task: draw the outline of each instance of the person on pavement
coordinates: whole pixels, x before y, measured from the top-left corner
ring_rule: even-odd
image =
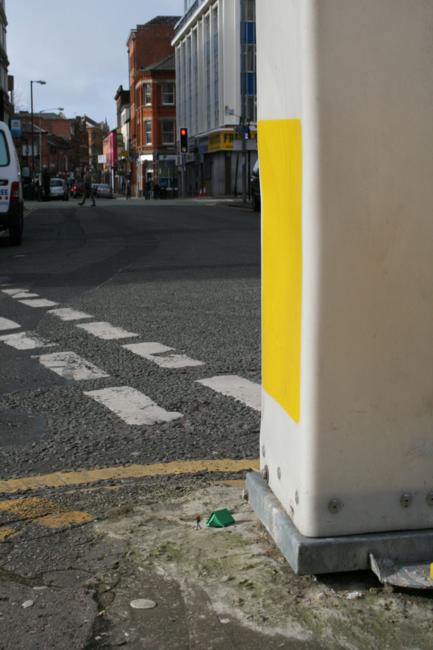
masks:
[[[84,182],[84,189],[83,196],[82,200],[77,204],[83,206],[85,203],[87,198],[90,198],[92,201],[92,206],[94,207],[96,206],[94,189],[92,186],[91,178],[90,174],[86,174]]]
[[[50,176],[46,167],[44,165],[44,168],[42,174],[42,179],[43,199],[44,201],[48,201],[50,197]]]

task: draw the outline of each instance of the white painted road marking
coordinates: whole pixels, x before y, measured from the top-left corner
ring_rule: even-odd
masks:
[[[145,343],[130,344],[122,346],[124,348],[144,358],[148,358],[156,354],[168,352],[173,350],[173,348],[164,345],[156,342],[143,342]]]
[[[55,344],[50,343],[35,335],[24,332],[19,332],[0,336],[0,341],[2,341],[6,344],[18,350],[30,350],[40,348],[53,347]]]
[[[41,364],[48,369],[54,372],[60,376],[66,379],[77,381],[96,379],[109,377],[109,375],[91,363],[82,358],[74,352],[59,352],[54,354],[41,355],[39,358]]]
[[[20,325],[8,319],[0,317],[0,331],[3,331],[16,329],[20,329]]]
[[[24,292],[17,293],[12,296],[14,300],[24,299],[39,298],[39,294],[33,293],[31,293],[27,291],[22,291]]]
[[[136,337],[139,335],[127,331],[121,328],[112,326],[109,322],[93,322],[77,325],[76,327],[84,330],[94,336],[103,340],[116,340]]]
[[[56,317],[65,322],[70,321],[82,320],[92,318],[94,317],[83,312],[79,311],[69,308],[58,308],[60,309],[49,310],[48,313]]]
[[[175,369],[189,367],[196,367],[205,365],[203,362],[189,358],[188,356],[181,354],[171,354],[164,356],[153,356],[149,358],[159,366],[163,368],[171,369]]]
[[[226,396],[231,397],[243,403],[257,411],[261,412],[261,386],[255,383],[236,375],[217,376],[207,379],[198,380],[197,382],[209,388]]]
[[[53,307],[57,305],[58,303],[49,300],[43,299],[32,299],[28,300],[21,300],[19,301],[20,303],[30,307],[37,308],[42,308]]]
[[[205,365],[203,362],[192,359],[185,355],[175,353],[162,356],[155,356],[172,351],[174,349],[161,344],[153,342],[147,342],[145,343],[132,344],[121,346],[124,348],[145,359],[155,363],[162,368],[175,369],[189,367],[195,367]]]
[[[83,393],[102,404],[114,413],[129,425],[151,425],[163,422],[169,422],[183,417],[181,413],[166,411],[153,402],[149,397],[137,390],[127,386],[122,386],[87,392]]]
[[[17,288],[11,288],[9,289],[4,289],[1,291],[7,295],[12,296],[13,296],[20,293],[24,293],[28,291],[27,289]]]

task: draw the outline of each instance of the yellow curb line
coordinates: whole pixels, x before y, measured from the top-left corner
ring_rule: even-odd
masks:
[[[206,473],[233,473],[259,469],[259,459],[251,459],[235,460],[229,459],[215,460],[177,461],[150,465],[135,465],[66,472],[59,472],[43,475],[25,477],[0,481],[0,494],[10,494],[30,490],[36,490],[46,488],[58,488],[70,486],[78,486],[101,481],[144,478],[149,477]]]
[[[15,535],[17,531],[15,529],[9,528],[0,528],[0,543],[4,542]]]
[[[48,515],[34,520],[35,523],[50,529],[61,529],[68,528],[72,526],[77,526],[94,521],[95,517],[86,512],[78,511],[70,511],[59,514]]]

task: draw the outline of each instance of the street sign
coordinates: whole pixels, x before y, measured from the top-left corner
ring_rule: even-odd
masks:
[[[11,133],[13,137],[21,137],[22,131],[21,119],[13,118],[11,118],[10,123],[10,127]]]

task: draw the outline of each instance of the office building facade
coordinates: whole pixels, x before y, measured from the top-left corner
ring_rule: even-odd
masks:
[[[197,194],[203,191],[215,195],[229,195],[241,192],[242,166],[246,165],[249,172],[257,157],[256,124],[256,50],[255,27],[255,0],[185,0],[185,13],[177,25],[174,40],[176,64],[178,136],[180,128],[188,128],[189,146],[188,153],[180,160],[185,194]],[[249,138],[242,147],[242,137]]]

